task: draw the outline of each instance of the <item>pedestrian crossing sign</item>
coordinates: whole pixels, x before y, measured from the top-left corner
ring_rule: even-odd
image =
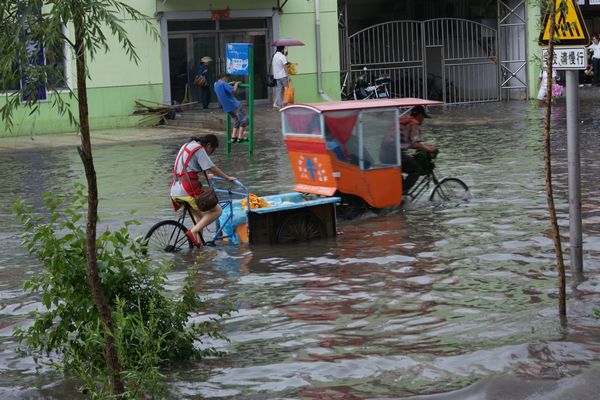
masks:
[[[576,0],[556,0],[555,5],[555,45],[559,46],[564,45],[589,45],[590,39],[586,26],[579,7]],[[543,27],[543,31],[540,33],[539,40],[540,45],[548,45],[550,38],[550,14],[549,12],[544,16]]]

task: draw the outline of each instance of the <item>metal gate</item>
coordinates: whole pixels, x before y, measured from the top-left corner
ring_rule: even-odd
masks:
[[[499,72],[497,30],[470,20],[448,18],[442,18],[423,21],[394,21],[371,26],[348,37],[346,59],[341,62],[346,68],[346,76],[353,83],[360,74],[366,74],[369,81],[373,82],[377,76],[388,75],[391,80],[391,94],[395,97],[415,97],[439,100],[449,103],[467,103],[495,101],[499,100]]]
[[[502,97],[508,99],[513,97],[526,98],[528,85],[527,74],[527,50],[523,40],[526,36],[527,7],[524,0],[498,0],[498,24],[500,33],[499,40],[501,52],[500,73]]]
[[[495,101],[499,100],[497,30],[476,22],[462,19],[445,19],[424,20],[423,25],[427,56],[426,61],[428,88],[428,98],[442,99],[445,103],[467,103]]]
[[[393,97],[415,97],[424,98],[426,93],[424,49],[422,37],[422,23],[418,21],[395,21],[375,25],[348,36],[347,69],[350,83],[355,82],[360,75],[365,74],[369,82],[374,82],[375,78],[382,75],[389,75],[391,80],[390,92]]]

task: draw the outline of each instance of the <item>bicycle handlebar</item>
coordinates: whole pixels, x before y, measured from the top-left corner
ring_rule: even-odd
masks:
[[[210,181],[215,181],[226,182],[231,183],[241,188],[243,193],[233,192],[230,189],[231,194],[233,194],[241,196],[246,197],[249,195],[249,191],[247,187],[239,180],[238,179],[231,181],[228,180],[217,176],[213,176]],[[219,192],[226,192],[224,189],[220,189],[214,188]]]
[[[230,182],[238,186],[245,188],[245,185],[239,180],[238,179],[231,181],[218,176],[214,176],[210,179],[213,180],[226,182]]]

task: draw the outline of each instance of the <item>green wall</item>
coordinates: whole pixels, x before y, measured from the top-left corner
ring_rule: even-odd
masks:
[[[155,84],[151,85],[123,86],[112,87],[94,88],[88,89],[88,101],[90,113],[90,123],[91,129],[106,129],[138,126],[141,116],[133,115],[134,109],[134,103],[136,99],[154,99],[158,101],[162,96],[162,84]],[[13,117],[13,128],[9,130],[3,126],[0,129],[0,136],[5,136],[73,132],[77,129],[70,124],[66,116],[61,117],[52,106],[52,96],[49,102],[42,102],[38,113],[31,115],[29,109],[19,108]],[[73,113],[77,116],[77,106],[74,98],[70,100],[68,94],[62,93],[63,98],[70,103]]]
[[[340,82],[340,76],[338,72],[329,72],[322,75],[323,87],[326,98],[321,97],[317,91],[317,74],[299,74],[293,77],[292,78],[292,85],[295,89],[295,103],[304,103],[328,101],[333,100],[339,100]]]
[[[528,82],[529,98],[533,99],[537,98],[538,86],[537,88],[541,65],[540,62],[542,49],[539,45],[538,42],[541,26],[541,15],[539,5],[536,5],[535,2],[528,2],[528,17],[527,26],[528,48]]]
[[[139,58],[138,64],[130,59],[123,50],[116,37],[105,31],[110,53],[98,52],[92,60],[88,55],[88,64],[89,76],[87,80],[90,120],[91,129],[103,129],[136,126],[141,118],[133,115],[136,99],[144,99],[158,102],[162,102],[162,67],[160,62],[161,48],[157,19],[150,20],[156,31],[156,39],[148,32],[142,23],[124,19],[123,24]],[[77,116],[78,111],[76,103],[66,90],[59,94],[48,92],[48,101],[40,102],[39,112],[31,115],[28,109],[20,108],[14,113],[13,126],[10,130],[2,124],[0,128],[0,136],[41,134],[76,131],[76,128],[70,125],[67,117],[58,115],[52,104],[54,96],[61,96],[70,103],[72,112]],[[128,3],[147,15],[153,16],[155,8],[154,0],[129,0]],[[76,92],[75,63],[68,50],[67,55],[67,71],[71,72],[67,79],[71,88]],[[72,34],[73,28],[68,26],[68,31]],[[0,97],[0,104],[6,100]]]
[[[292,81],[301,81],[301,85],[292,83],[296,88],[296,102],[308,102],[323,101],[317,90],[317,73],[316,35],[314,5],[313,0],[306,2],[294,2],[298,8],[289,10],[284,8],[285,12],[280,17],[280,36],[296,38],[304,42],[305,46],[299,47],[289,47],[288,52],[288,60],[298,64],[298,75]],[[323,88],[328,99],[339,100],[340,82],[340,72],[337,20],[337,1],[321,1],[321,63],[323,75]]]

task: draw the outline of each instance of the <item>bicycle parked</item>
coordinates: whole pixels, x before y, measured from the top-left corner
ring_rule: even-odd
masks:
[[[371,84],[368,80],[367,75],[367,68],[363,67],[363,74],[359,75],[356,80],[352,94],[354,100],[385,98],[390,98],[390,92],[388,86],[390,84],[391,80],[389,76],[380,76],[375,79],[375,83]]]
[[[363,73],[357,77],[352,88],[349,87],[350,72],[346,72],[342,81],[342,87],[341,85],[340,95],[343,100],[361,100],[366,99],[389,98],[391,97],[389,86],[391,82],[390,76],[380,76],[375,79],[375,83],[371,84],[367,76],[367,68],[363,67]]]

